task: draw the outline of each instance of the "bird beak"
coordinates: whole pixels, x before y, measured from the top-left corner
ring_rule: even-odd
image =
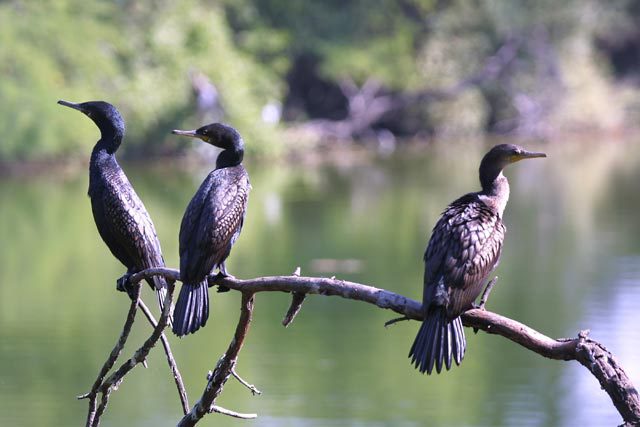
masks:
[[[201,139],[205,142],[209,142],[209,139],[205,136],[201,134],[198,134],[196,130],[191,130],[187,131],[181,130],[172,130],[172,133],[178,135],[184,136]]]
[[[536,158],[545,158],[547,157],[546,153],[540,152],[536,152],[524,151],[523,149],[523,151],[519,153],[514,156],[514,161],[517,161],[525,159]]]
[[[66,106],[73,109],[83,112],[84,112],[80,104],[78,104],[62,100],[59,100],[57,103],[61,105]]]
[[[200,135],[197,134],[195,130],[183,131],[185,130],[172,130],[172,133],[178,135],[186,136],[196,138],[200,138]]]

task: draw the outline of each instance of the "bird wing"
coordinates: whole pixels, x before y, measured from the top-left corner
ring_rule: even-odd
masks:
[[[248,175],[242,166],[215,169],[204,181],[187,208],[182,223],[180,233],[180,248],[181,270],[183,281],[187,283],[196,283],[200,281],[222,262],[229,254],[231,247],[238,235],[243,224],[248,196],[249,184]]]
[[[498,264],[506,229],[497,213],[473,194],[469,194],[453,202],[445,211],[434,228],[433,232],[425,253],[424,302],[444,303],[450,316],[454,318],[470,307],[481,291],[487,276]],[[444,287],[448,298],[442,301],[436,301],[435,295],[439,284]]]
[[[115,257],[119,259],[127,268],[139,270],[154,267],[161,267],[165,265],[155,227],[144,205],[123,173],[117,175],[106,181],[107,185],[103,193],[97,197],[92,197],[92,206],[97,227],[103,239]]]

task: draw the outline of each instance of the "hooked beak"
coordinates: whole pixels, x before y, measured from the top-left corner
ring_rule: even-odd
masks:
[[[61,105],[66,106],[73,109],[83,112],[84,112],[80,104],[78,104],[62,100],[59,100],[57,103]]]

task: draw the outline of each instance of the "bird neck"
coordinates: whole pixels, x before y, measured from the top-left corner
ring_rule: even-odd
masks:
[[[490,182],[484,181],[483,182],[481,177],[482,189],[478,196],[488,205],[494,208],[498,214],[500,218],[502,218],[504,210],[508,201],[510,190],[509,184],[507,178],[500,172]]]
[[[89,189],[88,193],[90,197],[96,196],[99,192],[104,190],[105,182],[110,182],[122,172],[114,154],[110,153],[98,141],[92,152],[89,167]]]
[[[236,166],[242,163],[244,152],[244,148],[238,145],[234,145],[233,147],[223,150],[218,156],[216,162],[216,169]]]
[[[124,136],[124,130],[117,126],[101,126],[100,129],[101,133],[101,137],[94,148],[94,151],[99,150],[105,150],[109,154],[114,154],[120,146]]]
[[[90,169],[97,172],[101,169],[110,168],[117,165],[114,153],[110,151],[106,144],[102,143],[102,139],[94,146],[91,157],[90,162]]]

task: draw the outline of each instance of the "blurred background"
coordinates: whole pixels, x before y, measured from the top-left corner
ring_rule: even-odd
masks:
[[[614,352],[637,386],[640,382],[640,331],[635,320],[640,297],[640,235],[638,185],[640,178],[640,0],[511,1],[363,0],[313,2],[272,0],[167,1],[30,1],[0,0],[0,195],[0,424],[16,426],[83,425],[88,404],[74,397],[87,391],[120,332],[129,301],[115,290],[115,280],[125,271],[98,237],[86,195],[88,156],[99,135],[94,124],[82,115],[55,105],[58,98],[76,102],[103,99],[117,106],[127,122],[127,135],[117,157],[155,222],[168,266],[178,266],[177,234],[184,207],[213,165],[216,150],[168,133],[175,128],[191,129],[212,121],[229,122],[243,134],[248,148],[245,160],[253,185],[245,227],[228,261],[229,272],[241,278],[292,273],[298,265],[305,275],[333,276],[379,286],[419,300],[422,293],[422,255],[431,230],[443,208],[456,197],[478,188],[477,170],[481,157],[492,144],[509,141],[549,153],[547,159],[516,164],[505,171],[513,188],[504,218],[509,230],[489,309],[519,320],[552,337],[574,337],[583,328]],[[406,356],[419,325],[406,321],[386,329],[381,325],[394,314],[340,298],[310,297],[293,325],[286,330],[279,324],[290,302],[285,294],[259,294],[254,319],[237,371],[265,393],[257,398],[230,379],[218,403],[235,411],[259,413],[258,420],[245,421],[212,414],[201,425],[241,426],[596,426],[620,424],[621,419],[595,379],[578,364],[546,360],[502,338],[469,332],[465,363],[444,375],[428,377],[415,372]],[[136,369],[112,396],[103,426],[174,426],[180,414],[179,401],[161,350],[154,350],[147,369]],[[231,337],[240,308],[236,293],[212,294],[212,317],[205,330],[181,340],[170,337],[193,403]],[[140,319],[125,353],[129,355],[150,331]]]

